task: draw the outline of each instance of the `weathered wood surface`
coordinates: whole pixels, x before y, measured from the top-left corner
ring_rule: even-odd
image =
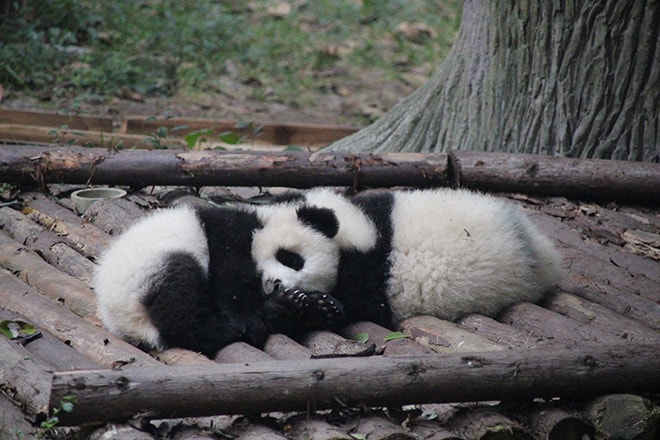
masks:
[[[447,159],[445,154],[435,154],[356,155],[348,153],[277,152],[256,154],[248,152],[137,150],[111,151],[100,149],[70,147],[53,149],[25,146],[5,146],[0,152],[0,175],[5,182],[29,184],[63,182],[67,183],[124,185],[141,187],[149,185],[180,185],[283,186],[301,188],[324,185],[338,186],[441,186],[447,184]]]
[[[34,357],[23,347],[0,335],[0,390],[22,406],[27,414],[34,420],[38,417],[44,418],[49,412],[52,371],[49,367]]]
[[[0,207],[0,228],[17,242],[24,244],[57,269],[80,280],[89,281],[95,266],[91,261],[69,246],[64,238],[53,231],[37,223],[19,211],[6,207]]]
[[[90,144],[99,147],[107,147],[115,145],[121,140],[123,148],[137,147],[148,148],[152,146],[146,139],[147,133],[156,134],[161,127],[167,128],[169,137],[161,141],[168,145],[175,144],[186,145],[182,138],[191,131],[208,130],[204,137],[210,141],[217,139],[220,133],[229,132],[246,137],[246,142],[273,145],[321,146],[356,132],[355,127],[296,123],[255,123],[250,126],[235,120],[175,117],[166,119],[158,119],[142,116],[130,116],[117,120],[110,117],[28,110],[0,109],[0,139],[16,142],[39,142],[49,144],[57,139],[61,143],[72,141],[80,145]],[[255,133],[257,126],[259,131]]]
[[[246,143],[255,140],[260,143],[268,143],[276,145],[296,145],[301,146],[324,145],[353,133],[357,130],[353,127],[308,124],[300,123],[273,123],[255,124],[261,127],[255,138],[253,131],[255,127],[242,126],[239,121],[229,120],[213,120],[197,118],[173,118],[165,120],[150,120],[144,117],[126,117],[122,123],[121,132],[128,133],[154,133],[161,127],[167,127],[169,132],[179,136],[198,130],[207,130],[211,132],[204,137],[208,138],[217,137],[220,133],[231,132],[239,136],[246,136]],[[181,128],[174,132],[170,131],[176,127]]]
[[[302,188],[325,185],[358,187],[366,186],[460,186],[494,192],[517,192],[542,195],[560,195],[568,197],[657,204],[660,199],[660,165],[651,163],[634,163],[618,161],[589,160],[494,153],[453,152],[448,156],[444,154],[386,153],[380,155],[318,152],[275,152],[269,153],[202,151],[114,151],[76,147],[54,148],[6,146],[0,153],[0,171],[4,181],[18,183],[49,183],[54,182],[107,184],[137,186],[156,185],[182,185],[285,186]]]
[[[591,401],[583,408],[582,412],[588,421],[592,423],[599,433],[605,438],[620,439],[650,439],[657,438],[660,421],[660,405],[637,395],[625,394],[612,395],[602,396]]]
[[[113,119],[101,116],[79,115],[75,115],[63,113],[57,113],[31,110],[5,109],[0,108],[0,124],[4,124],[25,125],[58,128],[65,126],[70,129],[75,130],[90,130],[102,132],[111,132],[113,129]]]
[[[86,317],[93,321],[96,310],[96,305],[93,293],[85,283],[56,269],[20,243],[8,237],[5,233],[0,231],[0,267],[8,271],[31,287],[38,290],[43,294],[60,303],[64,303],[68,309],[79,316]]]
[[[105,368],[110,368],[117,362],[134,364],[138,366],[155,366],[160,364],[147,354],[115,336],[114,336],[77,316],[64,305],[51,298],[46,297],[20,281],[4,269],[0,269],[0,306],[14,312],[26,315],[36,325],[47,330],[58,338],[76,349]]]
[[[449,154],[450,164],[449,168],[455,182],[465,187],[492,192],[515,192],[540,195],[559,195],[576,199],[596,199],[608,201],[615,200],[627,202],[649,202],[655,204],[660,203],[660,164],[591,159],[591,160],[564,158],[525,154],[485,153],[462,151],[454,151]]]
[[[653,308],[660,303],[660,292],[654,287],[660,284],[660,263],[647,254],[634,254],[622,237],[627,230],[655,233],[660,232],[660,220],[655,209],[577,202],[561,199],[539,199],[522,195],[513,195],[514,202],[525,207],[532,218],[560,247],[568,274],[560,294],[539,307],[556,320],[565,323],[576,332],[564,340],[564,334],[543,323],[534,323],[523,317],[510,325],[501,317],[494,319],[472,314],[459,322],[459,327],[495,344],[524,351],[535,348],[575,346],[578,352],[596,335],[603,334],[630,345],[653,339],[656,316]],[[83,256],[80,243],[108,242],[112,236],[152,208],[167,205],[182,194],[196,203],[205,203],[192,195],[195,191],[180,191],[172,198],[173,188],[159,187],[130,193],[125,200],[94,204],[81,216],[71,215],[72,206],[67,196],[76,186],[52,185],[49,197],[21,197],[25,205],[14,204],[0,208],[0,223],[27,222],[27,226],[4,228],[2,235],[13,245],[6,248],[3,264],[7,266],[7,280],[19,276],[35,290],[52,299],[32,296],[23,284],[7,284],[0,280],[0,286],[17,297],[21,313],[45,333],[58,335],[52,350],[59,352],[62,346],[81,355],[93,364],[108,365],[90,359],[98,356],[83,350],[66,326],[49,322],[41,314],[72,307],[76,303],[66,298],[64,306],[55,300],[81,288],[90,294],[86,279],[67,285],[52,281],[62,276],[63,269],[50,260],[41,260],[40,240],[23,242],[21,237],[58,237],[58,251],[67,248],[87,261],[95,255]],[[454,330],[455,324],[434,321],[434,325],[423,325],[421,320],[418,328],[413,324],[408,328],[415,337],[383,341],[393,331],[370,323],[355,323],[340,332],[348,339],[365,332],[380,354],[409,356],[437,351],[459,351],[466,344]],[[423,433],[424,437],[442,439],[459,437],[449,429],[450,414],[431,420],[416,416],[408,409],[398,420],[390,415],[379,415],[406,427],[406,433]],[[243,365],[266,361],[278,362],[261,350],[242,344],[232,344],[219,354],[216,361]],[[278,429],[268,421],[251,418],[248,425],[239,424],[223,430],[225,434],[238,436],[257,432],[266,437],[295,437],[288,428]],[[185,349],[150,354],[165,365],[212,365],[211,361]],[[274,350],[284,354],[292,341],[308,359],[323,340],[311,334],[296,342],[288,338],[274,339]],[[227,196],[259,195],[260,191],[247,188],[203,188],[198,192],[220,203]],[[43,341],[34,341],[27,346],[34,358],[50,366],[58,354],[51,357],[37,346]],[[203,435],[196,420],[186,419],[177,431]],[[65,224],[78,238],[73,238],[46,227],[59,222]],[[297,427],[299,420],[281,413],[279,425]],[[338,424],[345,433],[358,432],[360,422]],[[369,438],[386,439],[386,426],[375,427]],[[106,430],[119,438],[125,425],[109,425]],[[150,433],[134,430],[125,433],[127,439],[139,434],[146,439],[154,438]],[[541,438],[541,426],[529,425],[526,430]],[[47,299],[45,308],[32,306],[34,298]],[[325,348],[340,340],[336,334],[323,343]],[[510,415],[510,406],[494,407],[489,408]],[[556,433],[566,424],[559,418],[554,420]],[[540,409],[551,410],[555,405],[551,402],[538,404]],[[414,339],[424,342],[432,337],[438,345],[422,345]],[[94,224],[97,228],[89,235],[87,226]],[[34,208],[49,215],[32,215]],[[97,328],[100,334],[113,339],[105,330]],[[349,366],[354,358],[342,358]],[[121,357],[120,361],[131,361],[130,357]],[[463,411],[477,411],[470,406]],[[524,415],[515,413],[516,420]]]
[[[28,343],[23,342],[27,351],[46,365],[53,371],[58,371],[99,369],[102,366],[87,357],[67,343],[58,339],[44,328],[40,328],[38,337],[31,339]],[[29,322],[31,320],[20,314],[11,311],[3,307],[0,311],[0,320],[19,320],[25,322]]]
[[[327,359],[220,365],[216,367],[165,367],[54,373],[51,404],[68,395],[74,394],[78,402],[73,412],[62,416],[63,424],[131,418],[138,411],[159,418],[276,411],[304,411],[310,403],[317,409],[333,407],[340,401],[350,405],[389,406],[417,403],[512,399],[527,399],[535,397],[584,397],[623,391],[654,393],[660,392],[660,356],[655,345],[584,346],[581,350],[567,349],[544,349],[523,351],[504,351],[404,357],[354,358],[349,364],[342,359]]]

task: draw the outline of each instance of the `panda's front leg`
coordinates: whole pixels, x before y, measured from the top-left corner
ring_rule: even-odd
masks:
[[[285,288],[278,285],[270,296],[270,300],[279,306],[284,308],[292,317],[299,320],[299,325],[307,330],[318,329],[327,329],[336,327],[342,320],[345,314],[343,305],[337,299],[326,293],[316,291],[308,292],[292,288]]]

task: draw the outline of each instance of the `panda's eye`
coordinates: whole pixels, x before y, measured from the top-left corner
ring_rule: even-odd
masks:
[[[276,254],[277,261],[286,266],[292,269],[297,271],[301,270],[304,266],[305,262],[302,256],[298,254],[288,250],[283,249],[279,249]]]

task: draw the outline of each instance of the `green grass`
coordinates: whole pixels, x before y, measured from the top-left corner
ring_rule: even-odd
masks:
[[[291,13],[278,17],[268,12],[268,7],[279,3],[274,1],[154,0],[101,2],[78,0],[30,0],[26,9],[14,10],[0,18],[0,84],[39,96],[75,96],[92,93],[107,97],[120,94],[125,88],[147,95],[167,95],[179,90],[198,92],[213,89],[216,78],[228,75],[255,88],[255,96],[292,102],[304,98],[306,92],[332,86],[327,78],[359,76],[363,70],[379,70],[388,78],[395,78],[402,73],[417,66],[435,66],[447,53],[459,25],[462,1],[400,0],[299,0],[291,2]],[[434,30],[433,35],[421,43],[412,42],[396,34],[395,27],[403,22],[423,22]],[[73,53],[66,48],[82,48]]]

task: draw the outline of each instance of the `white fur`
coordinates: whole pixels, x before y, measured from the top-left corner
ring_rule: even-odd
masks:
[[[391,253],[389,257],[390,276],[386,293],[395,319],[400,320],[419,314],[431,314],[443,319],[454,320],[468,313],[480,313],[492,316],[506,306],[522,301],[538,301],[544,293],[553,289],[561,277],[560,257],[551,242],[538,231],[518,207],[501,199],[467,190],[434,189],[436,190],[395,191],[391,217],[393,233]],[[367,214],[340,195],[322,189],[309,191],[306,196],[307,204],[334,209],[341,227],[335,239],[341,249],[354,248],[364,252],[372,248],[378,235],[374,224]],[[374,219],[380,222],[388,219]]]
[[[327,188],[319,188],[310,191],[306,195],[306,204],[312,206],[328,208],[333,210],[339,222],[339,230],[334,239],[335,243],[342,249],[354,249],[363,252],[367,251],[375,246],[377,239],[377,231],[372,221],[356,206],[346,198]]]
[[[302,224],[298,219],[294,205],[288,204],[264,206],[257,209],[260,220],[266,225],[261,229],[254,232],[252,244],[252,257],[262,278],[264,291],[270,293],[273,289],[276,280],[283,286],[309,291],[329,291],[335,286],[339,257],[339,250],[336,244],[332,240],[310,226]],[[278,262],[275,256],[280,247],[301,255],[305,261],[303,268],[297,271]]]
[[[209,259],[207,242],[204,230],[192,208],[184,206],[160,211],[139,220],[120,236],[100,259],[94,282],[101,318],[109,330],[118,335],[133,342],[144,342],[154,347],[163,347],[157,330],[150,322],[140,300],[148,290],[150,282],[161,272],[166,255],[173,251],[186,252],[196,258],[200,265],[207,268]]]
[[[521,301],[536,301],[556,284],[560,276],[560,257],[552,245],[516,207],[493,197],[468,191],[440,190],[396,192],[392,214],[393,234],[392,252],[390,257],[391,275],[387,292],[392,310],[398,320],[417,314],[431,314],[444,319],[454,320],[467,313],[496,314],[502,307]]]

